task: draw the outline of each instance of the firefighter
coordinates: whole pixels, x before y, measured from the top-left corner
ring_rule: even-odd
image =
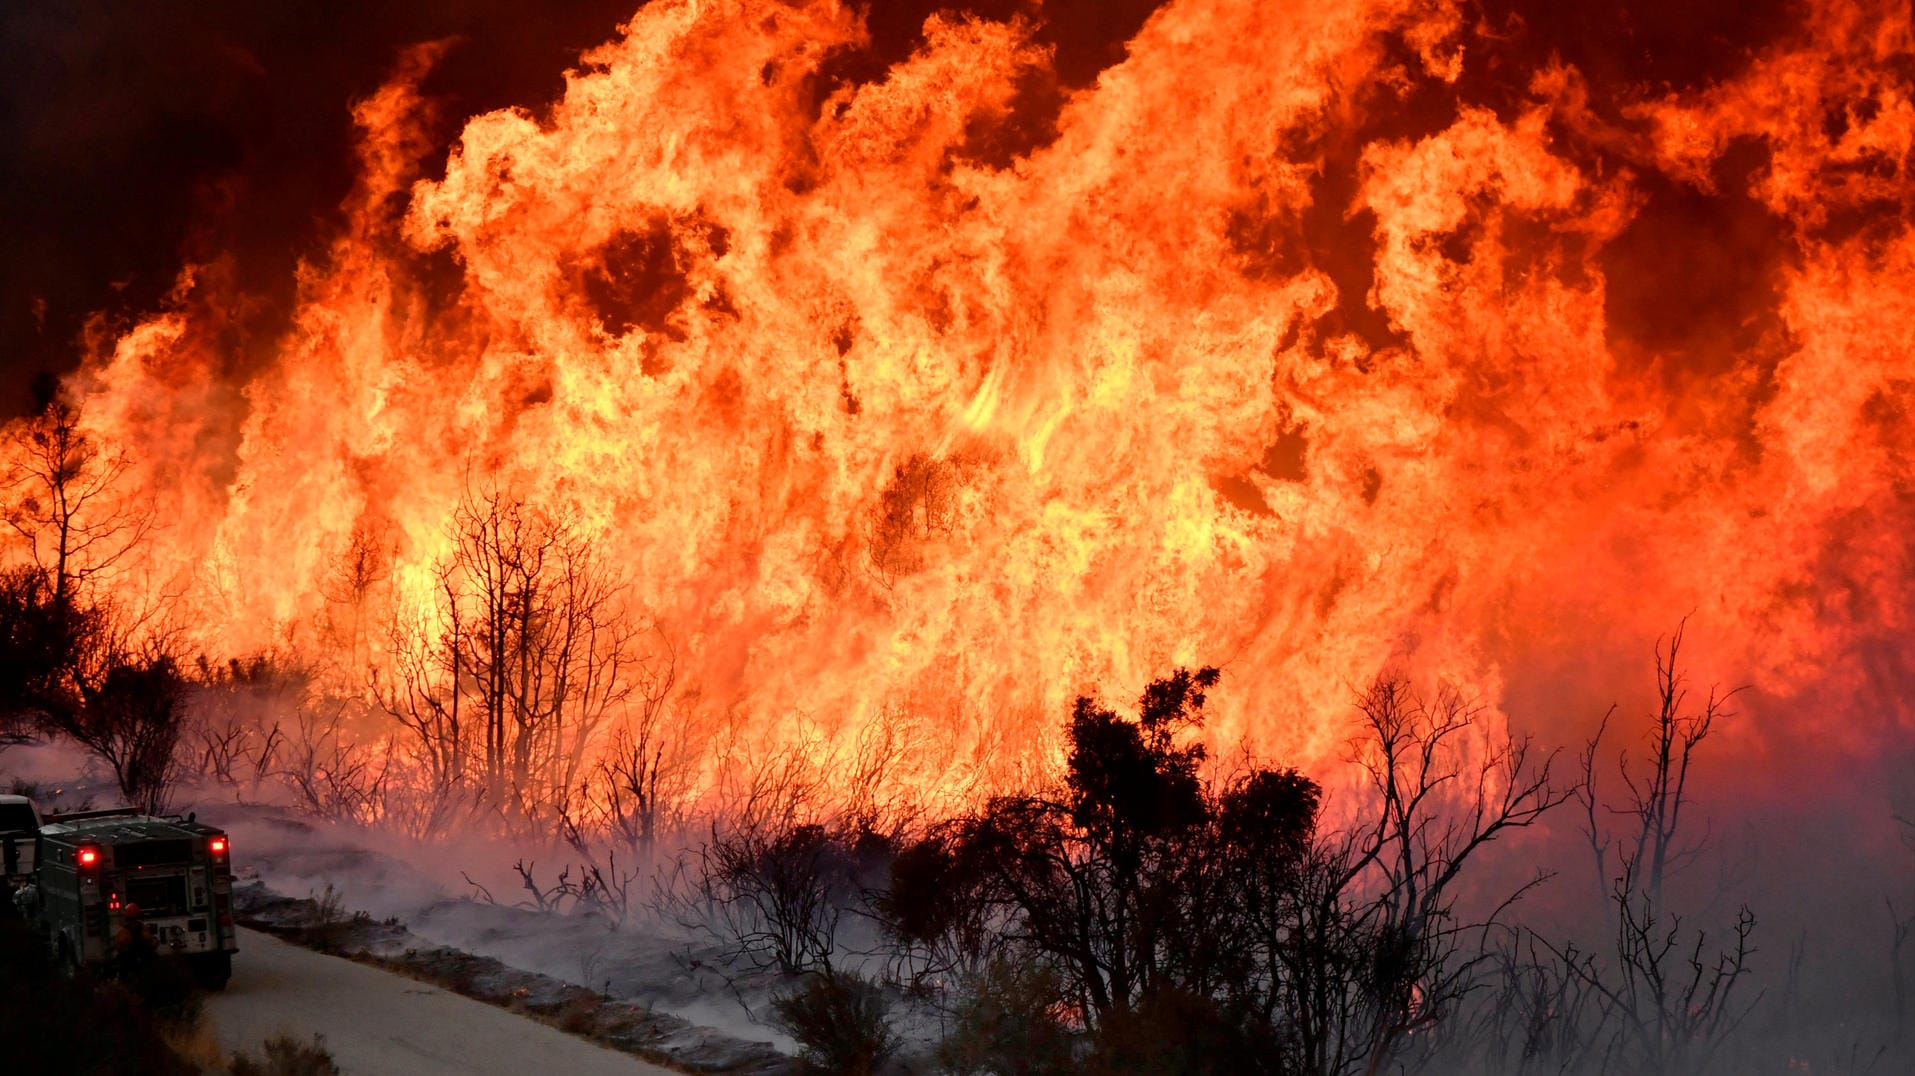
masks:
[[[173,961],[161,959],[152,929],[144,922],[142,910],[136,902],[129,902],[121,908],[121,925],[113,938],[117,959],[117,973],[123,983],[157,1012],[172,1012],[189,1000],[192,981],[184,970]]]
[[[113,939],[116,956],[123,972],[143,968],[151,963],[154,952],[152,939],[142,919],[142,911],[137,903],[128,901],[121,909],[121,924]]]

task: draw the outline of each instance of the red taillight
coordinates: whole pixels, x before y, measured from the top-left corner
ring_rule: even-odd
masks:
[[[209,849],[212,855],[216,856],[222,856],[226,854],[227,850],[227,839],[223,837],[213,837],[209,842]]]
[[[76,862],[80,868],[93,868],[99,864],[100,854],[97,848],[89,846],[85,846],[78,849],[76,853]]]

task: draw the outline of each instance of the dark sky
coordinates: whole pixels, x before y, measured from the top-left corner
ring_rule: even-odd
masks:
[[[0,416],[20,410],[36,372],[70,370],[79,358],[78,334],[89,315],[126,319],[154,309],[183,263],[227,255],[254,303],[249,331],[269,336],[288,305],[294,260],[324,243],[351,180],[349,105],[377,88],[406,44],[449,37],[460,40],[424,88],[443,104],[442,140],[449,141],[466,115],[508,105],[540,106],[561,91],[563,73],[581,50],[610,38],[640,0],[403,0],[33,0],[0,4]],[[1531,64],[1500,65],[1485,48],[1520,52],[1527,61],[1553,52],[1589,71],[1599,87],[1686,86],[1724,75],[1783,22],[1789,0],[1755,0],[1723,18],[1723,4],[1686,0],[1627,0],[1598,7],[1533,0],[1475,0],[1474,15],[1503,29],[1475,45],[1476,95],[1519,97]],[[1002,149],[1008,156],[1041,141],[1064,88],[1087,84],[1112,61],[1161,0],[1048,0],[1040,40],[1057,48],[1055,84],[1030,88],[1033,121]],[[1039,0],[876,0],[869,17],[873,48],[828,64],[828,79],[869,79],[912,50],[928,12],[956,6],[993,19],[1032,9]]]
[[[128,316],[153,309],[185,260],[230,251],[240,272],[268,295],[289,289],[293,260],[323,240],[350,182],[350,103],[376,89],[406,44],[457,35],[462,40],[427,87],[460,115],[510,104],[536,105],[557,95],[565,68],[581,49],[607,39],[636,6],[635,0],[578,0],[560,5],[500,0],[35,0],[0,5],[0,298],[0,411],[17,410],[34,371],[70,369],[79,356],[75,338],[89,313]]]

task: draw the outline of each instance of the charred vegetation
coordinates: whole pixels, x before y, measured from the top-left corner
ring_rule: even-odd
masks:
[[[1008,1022],[1040,1042],[1037,1057],[1087,1054],[1086,1071],[1345,1073],[1384,1071],[1403,1059],[1406,1038],[1448,1019],[1476,985],[1477,962],[1468,944],[1518,893],[1474,919],[1459,908],[1458,881],[1471,858],[1505,834],[1535,823],[1569,796],[1524,744],[1492,745],[1470,764],[1459,741],[1479,733],[1465,704],[1451,695],[1426,704],[1401,680],[1380,680],[1359,699],[1366,730],[1357,755],[1373,786],[1352,821],[1335,826],[1323,820],[1321,787],[1293,769],[1253,767],[1219,784],[1200,778],[1204,747],[1192,739],[1218,670],[1180,671],[1147,687],[1133,720],[1080,698],[1070,719],[1068,776],[1053,794],[994,798],[980,812],[945,822],[900,854],[884,905],[890,930],[927,971],[967,973],[976,997],[963,1008],[959,1051],[982,1071],[1014,1071],[1016,1047],[992,1043]],[[1075,1038],[1087,1044],[1068,1052],[1055,1044]]]

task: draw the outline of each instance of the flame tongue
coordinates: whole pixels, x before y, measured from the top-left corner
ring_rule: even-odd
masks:
[[[1305,755],[1334,751],[1350,684],[1395,661],[1500,697],[1505,665],[1530,654],[1653,635],[1690,609],[1741,641],[1715,657],[1781,694],[1844,671],[1856,644],[1897,631],[1908,600],[1907,310],[1909,86],[1888,59],[1909,45],[1907,17],[1818,3],[1811,25],[1718,86],[1632,101],[1625,123],[1597,116],[1579,71],[1539,60],[1520,99],[1493,109],[1454,101],[1474,71],[1459,10],[1445,3],[1173,3],[1156,12],[1113,67],[1047,117],[1032,90],[1054,61],[1030,22],[932,17],[915,52],[871,81],[833,85],[820,71],[866,39],[858,16],[833,2],[659,2],[583,60],[550,115],[498,112],[470,120],[442,174],[421,182],[417,87],[433,53],[413,52],[385,91],[357,106],[365,166],[346,232],[303,272],[294,331],[238,394],[217,386],[216,291],[185,278],[177,306],[124,334],[87,369],[88,413],[102,435],[134,445],[167,520],[142,575],[156,591],[188,593],[203,642],[216,651],[330,645],[343,669],[384,660],[379,630],[338,631],[346,606],[424,608],[461,492],[482,481],[564,515],[635,582],[630,599],[667,634],[707,715],[730,713],[763,742],[852,735],[877,720],[924,726],[920,776],[1009,772],[1075,691],[1127,693],[1172,663],[1228,662],[1214,717],[1223,740]],[[1763,306],[1720,339],[1653,337],[1616,276],[1656,190],[1754,202],[1784,243]],[[1719,190],[1719,160],[1749,138],[1769,154],[1740,190]],[[384,561],[370,590],[336,585],[353,556]]]

